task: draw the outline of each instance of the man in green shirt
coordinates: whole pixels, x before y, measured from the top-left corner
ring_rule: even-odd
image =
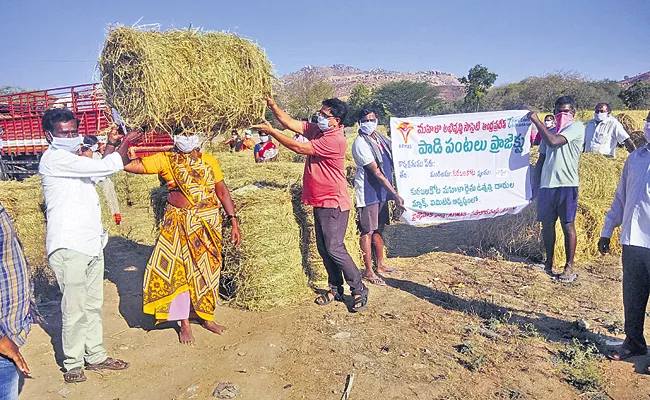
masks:
[[[575,114],[575,101],[569,96],[564,96],[556,99],[554,111],[557,127],[549,129],[538,118],[535,112],[529,112],[528,117],[538,130],[542,139],[539,150],[540,155],[533,174],[535,182],[539,182],[539,191],[537,201],[537,218],[542,224],[542,231],[546,257],[544,268],[547,272],[552,273],[556,235],[555,234],[555,224],[559,217],[565,238],[566,262],[563,273],[556,278],[562,283],[572,283],[578,277],[574,272],[574,258],[577,240],[574,223],[577,210],[579,177],[578,176],[578,164],[584,146],[585,136],[585,129],[582,123],[574,120]]]

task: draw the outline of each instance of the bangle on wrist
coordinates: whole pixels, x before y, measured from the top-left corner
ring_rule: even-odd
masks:
[[[235,215],[227,215],[226,218],[227,222],[231,223],[230,222],[234,219],[237,220],[237,216]]]

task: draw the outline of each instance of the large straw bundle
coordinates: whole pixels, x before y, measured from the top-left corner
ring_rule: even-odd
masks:
[[[234,199],[239,208],[238,212],[242,235],[242,246],[236,250],[231,248],[226,253],[223,275],[223,284],[238,306],[254,310],[286,305],[305,298],[309,293],[308,277],[303,268],[303,258],[300,245],[300,230],[295,218],[291,195],[288,188],[278,188],[266,187],[257,190],[235,194]]]
[[[201,32],[194,30],[169,30],[165,32],[119,27],[110,31],[99,60],[103,86],[109,104],[120,112],[126,124],[170,133],[180,126],[210,136],[234,128],[250,126],[261,118],[265,109],[264,96],[271,93],[272,67],[262,49],[250,41],[232,34],[217,32]]]
[[[628,153],[619,151],[616,158],[610,159],[599,154],[589,153],[582,154],[579,169],[580,179],[578,209],[575,224],[577,235],[577,249],[575,257],[577,261],[587,261],[598,256],[597,242],[604,224],[605,215],[611,204]],[[517,215],[511,215],[478,221],[474,224],[470,237],[475,246],[486,249],[494,247],[503,253],[514,254],[538,261],[544,260],[544,252],[541,235],[541,225],[536,220],[536,204],[533,203]],[[562,229],[559,222],[556,226],[556,263],[564,258],[564,245]],[[619,234],[617,229],[611,241],[613,253],[620,253]],[[534,149],[530,156],[532,165],[537,161],[538,154]]]
[[[21,182],[13,181],[0,181],[0,203],[6,210],[23,245],[26,257],[33,270],[41,269],[47,265],[47,260],[45,248],[45,208],[40,176],[36,175]]]

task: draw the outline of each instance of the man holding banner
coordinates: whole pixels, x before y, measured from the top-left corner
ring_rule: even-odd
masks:
[[[582,123],[574,120],[575,112],[575,101],[569,96],[564,96],[556,99],[554,111],[556,122],[556,128],[548,129],[538,118],[536,112],[531,111],[528,115],[530,120],[536,127],[542,139],[539,150],[539,159],[535,168],[534,177],[535,182],[540,182],[540,186],[537,204],[538,221],[542,223],[542,233],[546,256],[546,260],[542,268],[551,274],[553,265],[556,235],[555,230],[556,220],[560,219],[565,239],[566,259],[564,270],[557,278],[562,283],[573,283],[578,276],[574,273],[574,258],[577,241],[574,223],[578,204],[578,187],[579,183],[578,166],[585,139],[585,129]]]

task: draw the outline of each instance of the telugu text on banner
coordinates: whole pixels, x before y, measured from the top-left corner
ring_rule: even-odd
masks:
[[[500,111],[491,112],[406,118],[391,118],[390,123],[393,154],[398,191],[405,202],[405,212],[401,215],[404,222],[414,225],[463,220],[473,220],[517,213],[530,203],[531,196],[529,157],[531,124],[526,111]]]

